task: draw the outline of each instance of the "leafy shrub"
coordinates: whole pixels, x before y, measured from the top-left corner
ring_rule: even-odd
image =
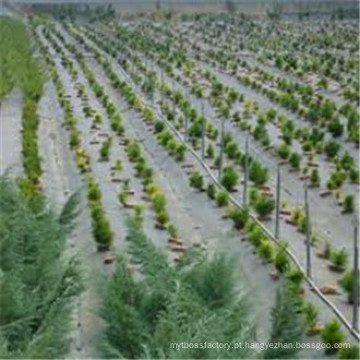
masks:
[[[117,159],[113,167],[114,170],[120,172],[121,172],[123,168],[122,161],[119,159]]]
[[[157,120],[159,121],[156,121],[154,126],[154,130],[156,134],[159,133],[160,133],[165,129],[165,125],[163,121]]]
[[[37,113],[37,102],[32,99],[28,97],[25,100],[22,116],[22,146],[23,164],[27,178],[33,186],[33,191],[37,192],[38,185],[40,177],[42,173],[40,156],[39,156],[37,140],[37,132],[39,121]]]
[[[94,123],[97,124],[101,124],[103,121],[101,115],[97,113],[96,115],[95,113],[94,119]]]
[[[255,225],[248,234],[247,237],[250,243],[255,246],[257,247],[261,244],[261,240],[264,239],[264,235],[262,230],[259,226]]]
[[[338,137],[342,136],[343,132],[343,126],[338,118],[335,118],[330,122],[328,126],[328,130],[330,131],[333,136],[334,137]]]
[[[331,255],[331,260],[333,264],[337,267],[342,268],[344,268],[347,263],[348,257],[345,249],[340,249],[342,250],[332,250]]]
[[[156,191],[152,197],[152,199],[153,207],[155,212],[158,213],[165,210],[166,204],[166,198],[164,194],[158,191],[157,192]]]
[[[322,254],[325,259],[330,259],[331,257],[332,252],[332,248],[331,245],[329,241],[326,241],[325,244],[324,250],[323,254]]]
[[[213,146],[210,142],[210,145],[209,143],[206,149],[206,154],[208,158],[213,159],[215,155],[215,151]]]
[[[179,232],[175,225],[170,223],[167,226],[167,230],[169,233],[171,237],[172,238],[177,239],[179,236]]]
[[[100,149],[100,160],[103,161],[108,161],[109,159],[110,150],[112,142],[112,138],[110,136],[108,139],[104,141]]]
[[[229,191],[232,191],[236,185],[238,181],[239,176],[237,172],[231,167],[225,167],[223,173],[223,175],[221,181],[222,185]]]
[[[247,210],[245,209],[241,209],[234,207],[230,209],[229,214],[230,219],[233,221],[234,225],[235,228],[239,230],[244,228],[249,218],[249,214]]]
[[[133,162],[137,160],[138,156],[139,158],[141,154],[141,149],[139,144],[135,142],[133,142],[128,144],[127,149],[128,156],[130,160],[131,161]]]
[[[349,194],[348,196],[347,194],[344,200],[343,209],[344,214],[345,213],[350,213],[354,212],[354,196]]]
[[[324,150],[326,154],[330,159],[334,158],[337,154],[340,148],[340,144],[338,142],[331,140],[325,144]]]
[[[271,214],[275,207],[275,202],[273,199],[266,196],[260,196],[258,200],[256,201],[255,205],[255,209],[258,214],[261,218],[263,218]]]
[[[122,190],[118,195],[119,202],[124,206],[127,206],[127,202],[129,194],[128,190]]]
[[[111,230],[110,224],[108,220],[105,215],[104,211],[100,203],[92,203],[91,207],[92,229],[93,235],[97,244],[98,251],[105,251],[110,249],[113,238],[113,234]]]
[[[266,114],[269,121],[271,121],[275,119],[277,115],[277,112],[275,108],[270,108],[267,112]]]
[[[359,347],[355,345],[351,345],[351,347],[349,348],[343,348],[339,349],[338,354],[338,358],[341,359],[359,359],[359,353],[360,355]]]
[[[337,352],[337,347],[336,349],[334,345],[340,344],[344,341],[345,337],[341,330],[340,325],[340,324],[337,319],[333,318],[335,319],[330,320],[325,326],[323,331],[321,335],[322,340],[325,344],[329,344],[332,346],[330,347],[325,349],[325,353],[328,354],[332,354],[336,352]]]
[[[273,248],[269,240],[265,238],[263,238],[260,243],[258,250],[258,255],[263,259],[268,262],[271,262],[273,259],[274,253]]]
[[[101,200],[101,195],[102,197],[101,191],[99,187],[94,180],[90,180],[88,186],[88,200],[91,201],[96,202]]]
[[[315,187],[319,187],[320,185],[320,178],[319,173],[317,169],[313,169],[310,175],[310,182],[311,186]]]
[[[272,348],[265,350],[261,356],[266,359],[291,359],[296,358],[296,343],[303,342],[304,340],[304,334],[306,327],[306,322],[304,314],[302,310],[302,300],[298,292],[294,291],[292,282],[285,281],[282,287],[277,290],[275,304],[272,310],[271,316],[272,322],[272,329],[270,335],[269,342],[273,343],[277,342],[291,344],[293,346],[285,347],[279,350]]]
[[[184,160],[186,151],[186,146],[182,144],[179,144],[176,149],[176,158],[175,156],[176,161],[180,161],[180,162]]]
[[[80,136],[79,132],[74,129],[73,129],[70,134],[70,139],[69,143],[71,148],[75,148],[79,146],[80,144]]]
[[[346,179],[347,175],[348,174],[344,171],[335,171],[330,177],[327,183],[327,187],[331,190],[333,190],[339,188]]]
[[[120,135],[123,133],[122,120],[121,115],[119,114],[114,114],[111,118],[111,124],[110,122],[111,128],[112,130],[116,132]]]
[[[219,207],[227,206],[229,202],[229,194],[225,191],[219,191],[216,195],[216,202]]]
[[[290,267],[287,273],[287,277],[291,282],[293,286],[294,290],[299,290],[302,282],[304,278],[304,276],[300,269],[294,267]]]
[[[312,303],[311,302],[307,302],[304,306],[304,313],[306,317],[306,321],[307,325],[311,334],[312,330],[313,329],[314,329],[317,323],[317,316],[318,318],[319,309]]]
[[[190,181],[190,186],[196,188],[194,189],[202,190],[204,182],[203,177],[199,172],[196,171],[191,174],[189,179]]]
[[[280,157],[285,160],[288,159],[288,158],[290,154],[290,148],[286,143],[282,143],[279,147],[277,151]]]
[[[359,181],[359,170],[358,170],[354,168],[351,168],[349,172],[349,176],[350,180],[354,183],[358,183]]]
[[[235,159],[239,151],[237,143],[231,141],[227,143],[225,148],[225,152],[228,156],[231,159]]]
[[[170,155],[176,154],[175,153],[176,149],[177,151],[177,145],[178,147],[177,141],[173,138],[171,139],[167,142],[166,147],[169,151]]]
[[[156,219],[158,223],[162,226],[166,226],[165,225],[169,220],[168,214],[167,214],[165,210],[161,210],[161,211],[157,213]]]
[[[300,167],[301,159],[301,155],[295,152],[293,152],[290,156],[289,161],[290,165],[295,169],[299,169]]]
[[[209,183],[207,187],[206,192],[209,198],[213,200],[215,199],[216,195],[216,189],[214,184],[213,183]]]
[[[138,177],[142,177],[142,174],[146,168],[146,163],[144,158],[140,157],[136,160],[134,167],[134,168],[136,172],[136,176]]]
[[[176,267],[169,261],[168,256],[155,247],[153,242],[144,235],[135,222],[131,222],[127,236],[131,258],[137,263],[143,276],[137,277],[131,272],[125,259],[121,258],[117,261],[116,266],[107,283],[102,310],[102,316],[105,321],[105,357],[114,357],[114,353],[121,354],[126,358],[172,358],[179,357],[178,350],[171,349],[168,344],[179,341],[184,335],[184,327],[192,334],[199,331],[197,324],[201,324],[201,333],[209,334],[211,338],[218,339],[226,337],[230,341],[253,341],[253,327],[248,317],[248,313],[244,312],[245,302],[236,289],[233,263],[223,256],[204,257],[202,253],[193,248],[190,256],[183,256]],[[185,349],[181,356],[185,358],[222,358],[226,355],[232,358],[246,357],[254,359],[257,355],[253,350],[235,349],[226,350],[208,349]],[[179,315],[174,317],[174,308]],[[148,328],[154,329],[149,333]]]
[[[252,161],[250,168],[249,175],[250,180],[253,181],[256,186],[260,186],[265,184],[267,182],[268,178],[268,169],[262,166],[260,163],[256,161]]]
[[[281,273],[285,273],[289,268],[289,259],[287,254],[284,249],[280,249],[276,252],[275,259],[275,266],[277,270]]]

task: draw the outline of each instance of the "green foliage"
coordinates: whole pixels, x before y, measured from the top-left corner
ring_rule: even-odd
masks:
[[[107,218],[100,202],[96,202],[90,204],[92,224],[92,229],[93,235],[97,244],[98,251],[105,251],[110,249],[113,239],[113,235],[108,218]]]
[[[335,118],[329,123],[328,128],[331,133],[332,134],[334,138],[342,136],[343,132],[343,126],[338,118]]]
[[[334,265],[339,268],[344,268],[347,263],[347,261],[348,257],[345,249],[341,249],[339,250],[332,250],[331,253],[331,260]]]
[[[290,156],[289,161],[290,165],[295,169],[299,169],[300,167],[301,159],[301,155],[299,153],[293,152]]]
[[[274,255],[274,251],[272,246],[270,240],[263,238],[260,243],[258,250],[258,255],[267,262],[271,262],[273,259]]]
[[[350,213],[354,212],[354,196],[350,194],[347,194],[344,200],[343,207],[343,212],[346,213]]]
[[[340,148],[340,144],[338,142],[331,140],[330,141],[326,143],[324,149],[326,154],[330,159],[334,158],[337,154]]]
[[[229,203],[229,196],[228,192],[224,191],[219,191],[216,195],[216,204],[220,207],[227,206]]]
[[[15,183],[5,178],[0,178],[0,252],[1,256],[0,271],[0,308],[0,358],[60,358],[67,354],[69,343],[68,338],[71,322],[71,314],[75,298],[82,290],[82,282],[79,270],[78,259],[63,255],[65,250],[67,238],[74,226],[74,218],[77,213],[77,194],[71,197],[58,216],[48,209],[45,199],[39,196],[33,196],[30,201]]]
[[[102,144],[100,150],[100,160],[103,161],[109,161],[110,151],[110,149],[112,141],[111,137],[108,137]]]
[[[196,172],[191,173],[190,178],[189,176],[190,186],[196,188],[194,189],[202,190],[204,182],[203,177],[199,172],[195,171]]]
[[[177,239],[179,236],[179,232],[175,225],[170,223],[167,226],[167,232],[168,230],[170,237],[171,235],[171,238]]]
[[[136,141],[129,143],[127,147],[127,151],[129,159],[133,162],[137,160],[140,157],[141,153],[141,148],[140,146]]]
[[[239,151],[237,143],[231,141],[227,143],[225,149],[225,153],[228,155],[229,159],[235,159]]]
[[[206,190],[207,195],[210,199],[214,200],[216,196],[216,189],[214,184],[213,183],[209,183]]]
[[[341,330],[339,321],[335,318],[334,318],[328,322],[325,326],[323,331],[321,335],[322,340],[325,344],[329,344],[332,346],[330,347],[325,349],[325,353],[328,354],[332,354],[338,351],[336,347],[335,349],[333,345],[342,343],[345,339],[345,337]]]
[[[317,327],[317,321],[319,310],[313,303],[309,302],[308,302],[306,303],[305,303],[303,308],[305,316],[306,316],[306,322],[308,329],[307,335],[308,334],[313,334],[317,332],[318,332]]]
[[[123,168],[123,165],[121,160],[119,159],[117,159],[113,167],[114,170],[118,172],[121,172]]]
[[[27,176],[29,180],[34,186],[35,190],[39,184],[40,177],[42,173],[41,164],[41,160],[38,151],[37,136],[37,132],[39,121],[37,113],[37,102],[30,98],[26,98],[23,110],[22,121],[22,143],[23,165]]]
[[[285,160],[289,157],[290,153],[290,148],[286,143],[282,143],[279,147],[277,151],[280,157]]]
[[[320,186],[320,178],[319,173],[317,169],[313,169],[310,175],[310,182],[311,186],[316,187]]]
[[[34,60],[31,45],[30,38],[24,23],[13,18],[2,16],[0,19],[0,36],[2,40],[0,54],[0,103],[3,98],[13,87],[18,86],[24,91],[26,100],[31,100],[37,103],[42,93],[44,77],[40,70],[38,63]]]
[[[339,349],[338,354],[338,358],[341,359],[358,359],[360,358],[360,354],[359,347],[355,345],[351,345],[351,347],[349,348],[345,348]]]
[[[101,191],[98,185],[94,180],[90,179],[88,185],[88,200],[93,202],[100,201],[102,196]]]
[[[277,291],[275,305],[272,310],[272,329],[269,342],[276,343],[293,343],[293,348],[268,349],[262,354],[265,359],[287,359],[294,358],[296,354],[299,350],[295,348],[296,342],[300,342],[304,341],[305,323],[305,317],[302,311],[302,302],[299,294],[294,290],[289,282],[285,282],[279,290]]]
[[[158,213],[159,213],[165,210],[166,204],[166,199],[165,195],[161,192],[160,191],[156,191],[153,195],[152,197],[153,207],[155,212]]]
[[[198,249],[192,248],[175,267],[168,262],[167,256],[154,246],[152,241],[146,237],[133,221],[130,221],[128,227],[129,252],[133,262],[137,264],[141,276],[134,276],[123,258],[118,259],[116,267],[107,284],[102,310],[102,315],[106,323],[102,349],[105,356],[115,358],[247,358],[256,356],[253,350],[235,349],[171,349],[169,343],[217,341],[235,342],[244,341],[254,341],[254,327],[248,316],[247,305],[236,289],[232,261],[218,255],[208,259]]]
[[[80,133],[74,129],[73,129],[70,134],[70,139],[69,143],[71,148],[75,148],[79,146],[80,144]]]
[[[249,219],[249,214],[247,209],[239,209],[235,207],[234,207],[229,210],[229,216],[232,221],[233,221],[234,225],[235,228],[239,230],[244,228],[246,224]]]
[[[110,123],[112,130],[116,132],[120,135],[122,135],[124,132],[124,130],[122,122],[122,118],[120,114],[113,114],[111,118],[111,123]]]
[[[161,226],[165,226],[165,225],[169,220],[169,218],[165,210],[162,210],[157,213],[156,219],[159,225],[160,224]]]
[[[210,142],[210,145],[209,143],[206,149],[206,154],[208,158],[213,159],[215,155],[215,151],[213,146]]]
[[[238,172],[231,167],[225,167],[223,173],[222,180],[221,178],[221,183],[225,188],[226,190],[231,191],[233,190],[237,183],[239,178]]]
[[[260,186],[265,184],[268,179],[268,170],[267,168],[262,166],[259,162],[255,161],[252,161],[250,168],[249,177],[251,181],[253,181],[256,186]]]
[[[175,153],[175,157],[176,161],[180,161],[180,162],[184,160],[186,151],[186,146],[183,144],[177,144],[176,147]]]
[[[158,121],[155,122],[154,129],[155,134],[160,133],[165,129],[165,125],[163,121],[158,120]]]
[[[282,248],[276,252],[275,259],[275,266],[277,270],[281,273],[282,273],[286,272],[289,268],[289,259],[286,251]]]
[[[255,204],[255,209],[258,214],[261,218],[263,218],[271,214],[275,207],[275,202],[273,199],[266,196],[260,196],[257,200]]]

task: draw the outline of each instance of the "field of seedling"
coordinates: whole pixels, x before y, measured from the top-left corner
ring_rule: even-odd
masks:
[[[81,6],[16,6],[0,13],[0,278],[0,358],[321,358],[329,356],[345,359],[359,358],[359,271],[358,266],[359,136],[359,20],[302,17],[285,22],[274,10],[262,18],[233,11],[206,13],[175,13],[158,10],[145,13],[119,13],[110,6],[97,7]],[[303,343],[303,348],[257,349],[172,348],[169,344],[180,343],[227,342]]]

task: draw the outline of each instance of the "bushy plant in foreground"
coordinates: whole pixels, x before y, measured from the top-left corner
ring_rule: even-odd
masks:
[[[68,337],[71,321],[71,314],[75,297],[82,291],[82,283],[77,258],[63,256],[67,239],[74,227],[77,213],[78,199],[76,195],[72,196],[63,208],[62,212],[58,216],[48,209],[45,199],[39,196],[34,197],[30,200],[26,197],[15,183],[5,178],[0,178],[0,252],[1,257],[0,268],[1,275],[0,280],[0,358],[59,358],[65,356],[69,347]]]
[[[302,310],[302,301],[298,292],[294,290],[288,279],[284,286],[277,291],[276,295],[275,306],[272,311],[272,328],[269,342],[275,343],[279,342],[286,343],[295,345],[296,342],[304,341],[304,335],[306,323],[304,314]],[[297,352],[294,345],[292,348],[270,349],[272,348],[267,349],[262,355],[265,359],[287,359],[294,358]]]
[[[129,268],[125,258],[119,258],[114,272],[107,283],[102,311],[106,326],[101,348],[105,356],[116,358],[187,358],[200,359],[223,358],[257,358],[260,354],[251,349],[216,349],[205,348],[179,349],[171,348],[169,344],[183,342],[194,343],[219,341],[230,342],[256,342],[255,327],[249,317],[250,310],[244,297],[238,293],[232,260],[222,255],[215,255],[209,259],[199,248],[190,248],[177,264],[171,265],[167,256],[154,246],[153,242],[144,235],[135,222],[131,220],[128,225],[129,255],[139,270],[140,276],[135,276]],[[302,322],[302,313],[297,305],[295,293],[291,293],[286,283],[278,295],[276,306],[273,311],[273,328],[270,341],[285,341],[290,342],[301,341],[303,333]],[[267,358],[284,358],[288,355],[296,355],[296,348],[287,353],[274,351]]]
[[[331,346],[330,348],[326,348],[325,353],[328,354],[332,354],[336,352],[337,352],[337,348],[334,347],[335,344],[339,344],[343,342],[345,338],[345,337],[341,330],[339,321],[335,318],[334,318],[328,322],[325,326],[323,331],[321,335],[322,339],[322,341],[326,344],[330,344]]]

